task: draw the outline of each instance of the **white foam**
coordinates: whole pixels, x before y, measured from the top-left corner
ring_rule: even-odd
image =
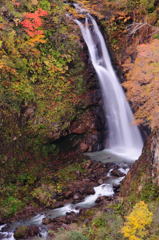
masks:
[[[111,176],[111,172],[114,170],[112,169],[111,168],[107,174],[107,177],[110,177]]]
[[[142,153],[142,149],[134,148],[135,149],[131,148],[132,149],[126,148],[128,149],[122,148],[113,148],[109,149],[105,149],[106,152],[111,154],[114,155],[118,156],[124,159],[124,160],[131,161],[129,162],[137,160],[141,154]]]
[[[115,186],[116,186],[120,185],[121,181],[126,177],[124,175],[123,177],[115,178],[112,180],[112,184]]]
[[[0,232],[0,240],[15,240],[14,235],[14,233],[12,232]]]
[[[77,204],[75,205],[78,207],[85,208],[94,206],[96,201],[99,198],[97,197],[104,196],[108,196],[106,197],[113,196],[114,194],[114,193],[112,184],[104,184],[100,185],[96,187],[94,187],[95,193],[95,194],[90,195],[85,198],[84,201]]]
[[[127,169],[121,168],[117,169],[122,173],[126,175],[127,175],[128,171],[129,173],[130,168],[125,168]]]
[[[0,231],[7,225],[5,224],[1,225],[0,226]]]
[[[37,225],[41,225],[43,220],[45,217],[45,215],[43,214],[39,214],[35,216],[28,221],[29,226],[31,224]]]
[[[65,216],[67,212],[68,213],[69,213],[73,212],[77,214],[78,212],[79,214],[79,209],[76,209],[76,205],[72,204],[66,204],[65,206],[51,210],[52,211],[48,211],[48,214],[45,215],[51,218],[54,218],[62,216]]]

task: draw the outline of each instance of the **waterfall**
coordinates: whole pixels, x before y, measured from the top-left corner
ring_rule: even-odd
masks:
[[[87,14],[84,24],[78,20],[74,20],[80,28],[83,38],[88,48],[90,57],[95,70],[99,80],[102,91],[104,106],[105,113],[105,117],[107,120],[109,133],[107,142],[105,148],[110,152],[116,155],[119,155],[129,159],[135,160],[141,155],[143,144],[141,136],[138,127],[134,123],[134,119],[133,114],[124,93],[117,76],[113,68],[107,48],[104,39],[96,22],[91,15]]]

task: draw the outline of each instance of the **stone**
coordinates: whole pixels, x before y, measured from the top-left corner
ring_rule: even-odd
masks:
[[[81,172],[80,171],[76,171],[76,174],[79,178],[81,176]]]
[[[105,200],[107,198],[105,196],[101,196],[96,199],[95,203],[99,203]]]
[[[57,201],[53,206],[53,208],[58,208],[63,207],[64,203],[63,201]]]
[[[100,185],[104,183],[103,179],[99,179],[98,181],[98,185],[99,183]]]
[[[42,224],[47,225],[49,224],[54,220],[49,218],[44,218],[42,222]]]
[[[67,199],[73,196],[73,195],[72,191],[69,191],[65,193],[65,198]]]
[[[117,177],[121,177],[125,176],[125,174],[121,172],[118,168],[116,168],[111,171],[111,175]]]
[[[73,222],[77,221],[77,215],[73,212],[69,212],[71,213],[67,213],[66,216],[66,223],[69,224]]]
[[[81,197],[82,196],[78,193],[76,193],[75,195],[74,193],[73,199],[75,200],[79,200]]]
[[[93,164],[94,163],[90,160],[88,161],[87,161],[84,167],[87,169],[89,169]]]
[[[80,145],[80,149],[82,152],[86,152],[89,148],[89,145],[85,143],[81,143]]]
[[[72,133],[77,134],[82,134],[86,132],[87,130],[87,126],[80,124],[80,125],[72,130]]]
[[[86,192],[88,196],[89,195],[95,194],[95,192],[93,188],[88,188]]]
[[[19,226],[16,230],[14,235],[15,237],[15,239],[26,239],[32,237],[33,237],[39,234],[39,230],[38,226],[32,225],[33,226],[29,226],[21,225],[23,226]]]

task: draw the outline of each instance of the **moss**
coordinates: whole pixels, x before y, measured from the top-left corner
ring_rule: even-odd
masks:
[[[27,231],[28,227],[26,226],[21,226],[21,227],[17,229],[15,233],[15,237],[18,239],[22,239],[25,235]]]
[[[61,192],[61,189],[57,189],[53,184],[49,184],[45,185],[43,183],[43,185],[39,187],[34,189],[32,193],[31,192],[32,197],[38,201],[40,205],[43,205],[47,207],[53,207],[56,202],[56,201],[53,197],[57,192]]]
[[[88,238],[83,231],[83,229],[81,228],[76,227],[78,226],[70,226],[71,230],[70,228],[70,231],[64,230],[65,229],[60,229],[57,233],[53,233],[54,235],[53,239],[58,240],[89,240]],[[50,239],[52,239],[51,236]]]
[[[59,179],[62,182],[66,183],[70,181],[71,179],[71,181],[76,180],[77,176],[77,172],[82,173],[86,172],[85,171],[84,167],[81,165],[83,165],[83,161],[80,163],[74,163],[67,166],[59,170],[56,174],[56,175]]]
[[[9,217],[13,215],[18,211],[19,211],[24,207],[24,203],[20,200],[19,199],[12,196],[9,196],[9,197],[2,201],[0,209],[1,211],[2,216],[7,217]]]
[[[145,183],[142,189],[142,191],[140,195],[141,200],[143,200],[147,202],[152,202],[150,201],[158,200],[159,198],[159,187],[151,182],[151,180],[150,180],[146,183]]]
[[[113,212],[109,213],[110,212],[103,213],[99,212],[92,220],[90,225],[89,226],[88,234],[89,238],[89,239],[93,239],[95,240],[99,239],[103,240],[107,239],[111,240],[116,239],[122,239],[122,237],[120,233],[120,229],[122,225],[123,221],[121,216]]]
[[[73,231],[69,233],[69,239],[72,240],[88,240],[88,238],[81,233],[76,231]]]

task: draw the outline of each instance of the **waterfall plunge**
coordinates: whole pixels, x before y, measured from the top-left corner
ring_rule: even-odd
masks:
[[[109,132],[108,142],[105,147],[106,147],[107,151],[113,154],[118,155],[131,160],[136,160],[141,155],[143,144],[141,136],[139,130],[137,126],[133,124],[134,120],[133,114],[126,98],[123,90],[112,66],[109,54],[103,37],[96,22],[93,17],[88,14],[85,20],[85,23],[81,23],[80,21],[76,20],[75,21],[80,28],[83,37],[88,48],[92,63],[99,79],[102,91],[105,111],[105,116],[107,120]]]

